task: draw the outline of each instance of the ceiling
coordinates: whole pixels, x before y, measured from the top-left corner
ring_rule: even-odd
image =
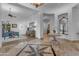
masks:
[[[36,11],[23,6],[16,3],[2,3],[1,6],[2,10],[3,14],[2,12],[4,18],[7,18],[8,14],[10,10],[11,7],[11,14],[15,16],[16,16],[16,18],[20,20],[21,18],[22,21],[25,20],[34,14],[36,14]]]
[[[44,3],[41,7],[37,8],[36,8],[32,5],[29,3],[19,3],[19,4],[29,8],[33,10],[35,10],[40,11],[44,13],[54,13],[62,9],[62,8],[65,9],[73,7],[73,6],[77,4],[75,3]]]
[[[12,8],[11,13],[17,17],[17,19],[21,19],[23,21],[24,20],[25,22],[26,19],[29,20],[28,18],[38,13],[39,11],[43,13],[47,13],[52,14],[60,10],[66,9],[68,9],[75,5],[75,3],[46,3],[42,6],[40,8],[36,8],[29,3],[2,3],[1,8],[2,6],[2,11],[4,12],[3,15],[4,16],[6,17],[9,12],[9,8]],[[64,9],[62,9],[62,8],[63,8]]]

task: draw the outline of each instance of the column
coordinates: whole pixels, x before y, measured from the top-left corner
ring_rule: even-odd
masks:
[[[53,34],[54,26],[54,15],[50,15],[50,34]]]
[[[55,22],[54,20],[55,23],[54,24],[56,33],[59,33],[59,24],[58,15],[55,14]]]
[[[36,17],[37,22],[36,29],[36,38],[41,39],[39,38],[43,38],[43,22],[42,17],[42,13],[38,13],[38,15]]]

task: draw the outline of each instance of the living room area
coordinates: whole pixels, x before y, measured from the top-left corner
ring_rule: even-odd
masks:
[[[0,29],[1,27],[0,32],[0,56],[66,56],[79,55],[79,35],[78,37],[79,33],[79,15],[78,17],[79,13],[79,4],[77,3],[38,3],[40,4],[36,3],[0,3]]]

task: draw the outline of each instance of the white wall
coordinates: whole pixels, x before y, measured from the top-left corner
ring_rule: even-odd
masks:
[[[64,13],[68,13],[68,35],[66,35],[68,36],[64,35],[64,38],[71,40],[73,40],[75,37],[73,29],[74,31],[73,26],[72,16],[73,18],[72,13],[72,8],[68,8],[70,9],[62,9],[62,10],[57,12],[56,14],[55,12],[55,29],[57,33],[59,33],[59,29],[57,28],[59,28],[59,24],[58,15],[60,15]],[[63,36],[62,37],[63,39]]]
[[[34,11],[29,9],[30,8],[26,8],[20,5],[16,4],[11,4],[3,3],[2,5],[1,3],[1,8],[2,12],[1,10],[2,14],[1,21],[4,21],[5,23],[8,22],[12,24],[17,24],[17,28],[13,28],[10,30],[15,31],[16,31],[20,33],[20,35],[25,34],[29,23],[32,19],[30,18],[35,12]],[[9,9],[9,8],[13,8],[11,10],[11,14],[15,16],[17,17],[15,18],[8,17]]]
[[[75,26],[74,30],[77,32],[79,32],[79,3],[77,6],[72,9],[72,16],[73,26]],[[75,30],[75,28],[76,28],[76,29]]]
[[[35,16],[35,12],[29,10],[30,10],[21,6],[18,6],[18,5],[16,6],[16,5],[11,5],[9,4],[7,5],[7,4],[0,4],[0,47],[2,43],[2,40],[3,38],[2,38],[2,24],[1,23],[3,20],[6,23],[7,22],[11,23],[11,24],[17,24],[17,28],[16,29],[12,29],[12,31],[17,31],[20,32],[20,35],[25,34],[26,33],[26,29],[27,29],[28,25],[30,22],[34,21],[35,22],[37,27],[36,27],[36,36],[37,38],[41,38],[43,35],[42,33],[43,33],[43,30],[42,29],[43,29],[43,27],[41,28],[41,27],[43,23],[41,24],[41,22],[37,21],[41,19],[39,15],[36,14]],[[9,13],[9,8],[12,8],[13,10],[12,10],[12,14],[17,17],[15,18],[8,17],[8,13]],[[34,15],[32,16],[32,15]],[[41,24],[41,25],[40,24]]]
[[[72,33],[74,34],[74,38],[79,40],[79,35],[76,34],[79,33],[79,4],[75,6],[72,10],[72,30],[73,28]]]
[[[2,15],[1,4],[0,5],[0,48],[2,45],[2,28],[1,19]]]
[[[68,36],[65,38],[68,38],[70,40],[78,40],[79,39],[79,35],[75,34],[78,33],[79,33],[79,3],[78,5],[72,8],[67,10],[63,9],[59,12],[55,14],[55,28],[58,32],[58,15],[65,13],[68,13]]]

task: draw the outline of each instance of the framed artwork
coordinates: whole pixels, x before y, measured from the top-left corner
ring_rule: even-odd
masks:
[[[12,24],[12,28],[17,28],[17,24]]]

